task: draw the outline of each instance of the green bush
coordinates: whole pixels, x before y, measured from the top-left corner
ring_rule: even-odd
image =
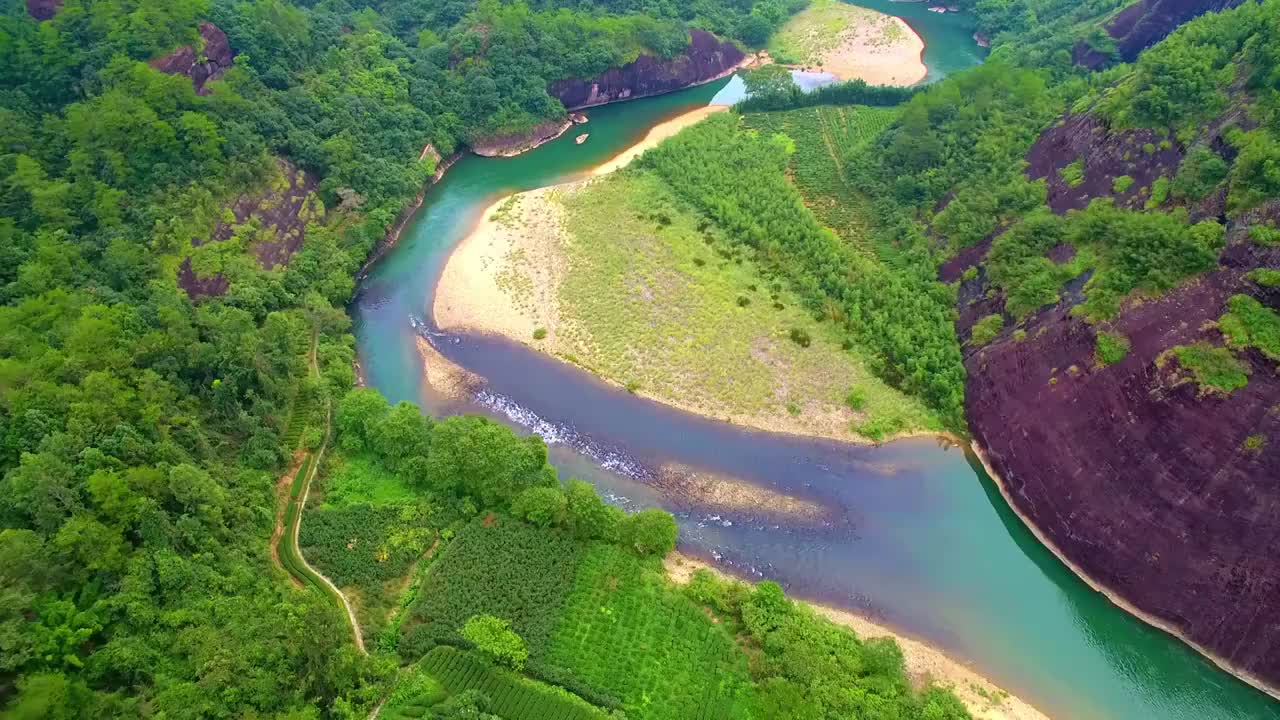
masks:
[[[564,491],[559,487],[533,487],[525,490],[513,501],[511,511],[514,516],[540,527],[547,527],[553,524],[560,524],[564,521],[567,501]]]
[[[1240,363],[1232,352],[1227,348],[1215,346],[1202,342],[1186,346],[1176,346],[1169,351],[1176,357],[1181,367],[1189,370],[1202,390],[1206,392],[1213,391],[1228,394],[1247,385],[1249,371],[1247,367]]]
[[[1209,195],[1228,175],[1231,166],[1220,156],[1207,146],[1198,146],[1184,159],[1177,172],[1171,185],[1172,194],[1176,197],[1198,201]]]
[[[1265,268],[1257,268],[1247,274],[1247,278],[1253,282],[1263,287],[1270,288],[1280,287],[1280,270]]]
[[[850,389],[845,398],[846,405],[852,410],[856,412],[860,412],[865,408],[866,402],[866,391],[862,388],[855,387]]]
[[[1114,194],[1123,194],[1133,185],[1134,180],[1130,175],[1117,176],[1113,181],[1112,189]]]
[[[536,340],[541,340],[547,337],[547,329],[539,327],[533,331],[533,338]]]
[[[789,338],[795,343],[801,347],[809,347],[811,343],[811,338],[809,334],[805,329],[794,328],[789,331]]]
[[[971,344],[977,347],[987,345],[997,337],[1004,328],[1004,317],[999,314],[990,314],[977,321],[971,329],[970,340]]]
[[[1266,438],[1261,434],[1252,434],[1246,438],[1241,447],[1247,452],[1259,455],[1266,444]]]
[[[1264,355],[1273,360],[1280,361],[1280,315],[1248,295],[1238,294],[1231,297],[1228,301],[1229,312],[1223,315],[1218,322],[1219,328],[1231,346],[1239,348],[1253,347],[1259,349]]]
[[[664,556],[675,548],[678,530],[674,517],[666,511],[655,509],[648,509],[625,516],[620,528],[620,542],[625,546],[643,556],[649,555]]]
[[[1110,365],[1120,362],[1128,354],[1130,347],[1130,340],[1121,333],[1099,332],[1096,337],[1095,352],[1099,363],[1103,365]]]
[[[1076,160],[1059,170],[1059,177],[1070,187],[1074,188],[1083,183],[1085,171],[1084,164],[1084,158],[1077,158]]]
[[[518,671],[523,668],[528,658],[528,650],[522,638],[510,629],[510,622],[491,615],[482,614],[471,616],[459,630],[460,636],[474,647],[482,655],[491,661]]]
[[[1144,209],[1151,210],[1157,209],[1165,203],[1170,194],[1171,182],[1168,178],[1163,176],[1157,178],[1152,185],[1150,195],[1144,205]]]

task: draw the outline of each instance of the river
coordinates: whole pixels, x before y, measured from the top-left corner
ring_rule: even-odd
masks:
[[[709,102],[728,80],[668,95],[589,110],[589,141],[579,147],[568,135],[514,159],[462,158],[431,191],[397,245],[372,267],[351,307],[364,377],[391,400],[420,402],[435,415],[481,411],[545,438],[561,475],[588,479],[619,504],[630,507],[663,506],[675,512],[681,524],[681,549],[744,576],[778,579],[794,595],[856,610],[947,651],[1056,719],[1185,720],[1280,718],[1280,705],[1217,668],[1171,637],[1132,618],[1089,589],[1043,548],[1009,510],[990,480],[966,453],[928,438],[867,447],[754,432],[687,415],[604,385],[587,374],[517,345],[493,338],[442,336],[433,333],[428,315],[436,282],[448,253],[496,196],[574,179],[634,142],[661,119]],[[699,504],[698,500],[659,492],[650,483],[657,469],[668,462],[706,469],[821,506],[820,519],[797,519]],[[425,386],[416,339],[426,333],[444,355],[488,380],[475,402],[462,403],[435,395]],[[933,35],[927,27],[916,27],[930,46],[970,40],[966,31]],[[934,53],[960,58],[961,49],[938,47]],[[885,2],[886,8],[905,16],[904,6]]]

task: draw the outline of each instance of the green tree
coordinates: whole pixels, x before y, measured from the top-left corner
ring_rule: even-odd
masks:
[[[346,394],[338,404],[335,421],[339,439],[344,449],[355,452],[373,449],[372,437],[376,424],[389,412],[389,406],[385,398],[375,390],[367,388],[357,388]]]
[[[612,541],[617,539],[623,516],[622,511],[605,503],[590,484],[577,479],[570,479],[566,485],[566,525],[578,538]]]
[[[671,513],[658,509],[647,509],[627,516],[623,519],[619,532],[622,543],[640,555],[651,555],[664,556],[674,550],[678,534],[678,528],[675,520]]]
[[[478,416],[455,416],[433,425],[430,441],[431,450],[426,466],[430,485],[443,494],[466,495],[476,499],[485,507],[505,507],[527,487],[555,485],[556,481],[554,468],[547,464],[546,448],[540,438],[533,436],[521,438],[491,420]]]
[[[401,402],[373,422],[373,427],[367,431],[370,446],[394,469],[402,469],[409,460],[415,458],[423,458],[428,457],[431,437],[431,421],[423,415],[417,406],[407,402]]]
[[[525,489],[512,501],[511,511],[513,515],[540,527],[547,527],[553,524],[559,524],[564,521],[567,504],[566,495],[560,487],[536,486]]]
[[[460,630],[461,637],[471,644],[491,661],[511,668],[518,671],[522,670],[528,658],[528,650],[522,638],[512,630],[508,621],[486,614],[481,614],[470,617]]]

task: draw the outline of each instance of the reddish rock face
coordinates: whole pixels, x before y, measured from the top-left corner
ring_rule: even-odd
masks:
[[[26,0],[26,5],[28,13],[34,19],[43,21],[52,18],[62,6],[64,0]]]
[[[1183,156],[1180,146],[1173,142],[1162,148],[1162,138],[1153,131],[1144,129],[1110,132],[1100,118],[1085,114],[1067,116],[1057,125],[1043,132],[1027,155],[1027,175],[1031,180],[1046,178],[1049,207],[1059,213],[1086,207],[1091,199],[1114,196],[1118,206],[1138,209],[1144,206],[1147,197],[1141,192],[1162,176],[1172,177]],[[1078,159],[1084,160],[1082,181],[1074,187],[1061,178],[1059,171]],[[1130,176],[1134,181],[1124,193],[1113,193],[1113,182],[1120,176]]]
[[[1155,359],[1168,347],[1201,339],[1217,340],[1217,331],[1201,328],[1222,314],[1227,296],[1248,288],[1237,270],[1223,270],[1157,300],[1126,311],[1115,327],[1133,342],[1129,355],[1115,366],[1098,367],[1093,359],[1095,331],[1058,307],[1039,320],[1020,343],[1007,338],[968,357],[967,412],[975,438],[987,451],[994,470],[1001,476],[1015,506],[1089,576],[1235,666],[1276,684],[1280,679],[1280,527],[1280,376],[1274,363],[1253,350],[1242,355],[1253,370],[1248,386],[1227,396],[1200,394],[1194,382],[1178,382],[1172,360],[1161,370]],[[1249,450],[1245,440],[1257,434],[1266,439],[1260,450]]]
[[[1141,0],[1117,15],[1107,27],[1108,34],[1115,39],[1119,56],[1124,62],[1132,62],[1144,50],[1166,37],[1182,24],[1207,12],[1224,10],[1241,4],[1244,0]]]
[[[218,222],[208,238],[192,238],[192,246],[197,247],[208,242],[220,242],[231,238],[235,231],[234,225],[255,221],[265,234],[250,247],[261,268],[268,270],[286,265],[302,245],[308,220],[323,214],[323,209],[314,206],[320,202],[312,193],[318,185],[316,178],[281,160],[278,167],[284,181],[262,192],[241,194],[228,208],[234,217],[234,223]],[[178,269],[178,283],[194,301],[201,297],[223,295],[228,289],[228,279],[220,274],[209,277],[199,277],[191,267],[188,257]]]
[[[1122,61],[1131,62],[1144,50],[1166,37],[1182,24],[1206,12],[1219,11],[1240,5],[1244,0],[1139,0],[1117,14],[1105,28],[1107,32],[1116,42],[1117,54]],[[1092,49],[1086,42],[1082,41],[1073,48],[1073,61],[1078,65],[1093,69],[1100,67],[1109,59],[1107,55]]]
[[[191,260],[188,256],[180,265],[177,274],[177,283],[187,294],[190,299],[194,301],[204,297],[216,297],[225,294],[229,286],[229,279],[223,273],[216,273],[207,277],[199,277],[192,267]]]
[[[567,79],[552,83],[548,92],[571,110],[621,100],[665,93],[721,77],[734,68],[745,58],[743,52],[733,43],[720,40],[710,33],[700,30],[690,30],[690,46],[681,54],[669,60],[664,60],[648,55],[641,55],[633,62],[590,79]]]
[[[153,59],[150,63],[151,67],[169,74],[182,74],[190,77],[198,95],[208,94],[205,86],[208,81],[220,78],[232,65],[234,56],[225,33],[210,22],[202,22],[199,27],[199,31],[203,48],[203,62],[192,46],[181,46],[163,56]]]
[[[553,120],[539,124],[527,131],[478,139],[471,144],[472,151],[479,155],[487,157],[508,157],[520,154],[558,137],[574,124],[567,117],[561,120]]]

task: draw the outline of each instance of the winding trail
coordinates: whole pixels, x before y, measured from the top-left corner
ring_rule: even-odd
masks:
[[[319,448],[313,453],[302,458],[300,468],[295,475],[283,515],[283,524],[272,537],[272,557],[276,564],[287,572],[299,583],[314,586],[330,596],[339,603],[345,612],[350,625],[355,645],[363,655],[368,655],[361,630],[354,610],[345,596],[334,583],[309,564],[302,553],[298,541],[302,516],[309,494],[310,487],[319,470],[332,437],[332,400],[325,398],[325,426],[323,439]],[[317,337],[313,334],[308,359],[310,375],[314,378],[319,378],[317,355]],[[281,534],[287,539],[282,558],[276,547]]]

